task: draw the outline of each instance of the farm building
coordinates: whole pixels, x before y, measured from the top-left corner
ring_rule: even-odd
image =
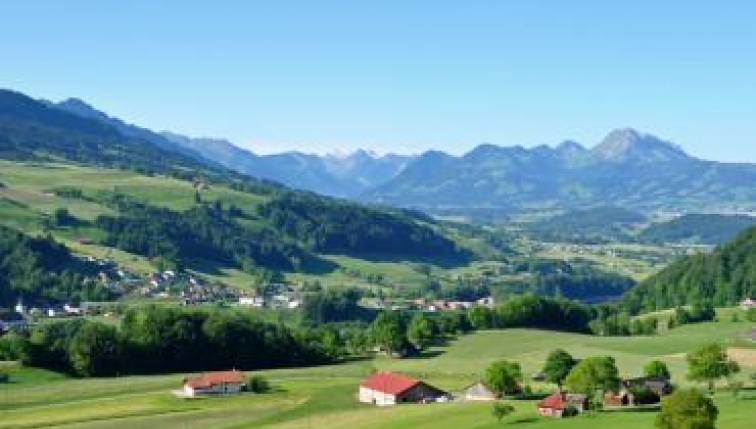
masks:
[[[641,377],[633,379],[626,379],[621,382],[621,388],[619,392],[607,392],[604,398],[604,402],[606,406],[626,406],[639,405],[659,402],[660,398],[673,392],[673,387],[669,379],[662,377]],[[637,398],[634,392],[639,390],[645,390],[652,393]]]
[[[193,397],[203,395],[228,394],[238,393],[242,391],[245,381],[245,376],[243,372],[235,370],[208,373],[186,378],[183,383],[183,395],[189,397]]]
[[[565,416],[565,412],[570,408],[574,409],[576,413],[581,413],[588,409],[588,399],[587,395],[581,394],[569,394],[562,392],[557,392],[537,403],[538,414],[545,417],[552,417],[561,418]]]
[[[488,387],[484,382],[478,382],[464,389],[464,397],[466,400],[477,401],[492,401],[498,399],[499,395]]]
[[[441,401],[449,397],[448,393],[421,381],[412,378],[405,375],[389,372],[378,372],[369,377],[361,382],[359,390],[359,402],[368,403],[381,406],[392,405],[403,403],[424,403]]]

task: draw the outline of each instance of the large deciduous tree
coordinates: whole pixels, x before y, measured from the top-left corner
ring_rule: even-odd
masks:
[[[694,389],[682,389],[675,392],[661,401],[661,410],[655,420],[655,426],[659,429],[714,429],[718,411],[712,400]]]
[[[545,378],[548,381],[555,384],[561,388],[564,381],[576,363],[575,359],[567,352],[561,349],[557,349],[550,353],[542,370]]]
[[[490,365],[485,372],[485,382],[488,387],[498,394],[512,394],[517,393],[520,389],[519,382],[522,382],[522,372],[519,364],[515,362],[503,361],[499,361]]]
[[[688,354],[686,357],[688,364],[688,372],[687,377],[692,381],[697,381],[706,382],[710,392],[714,392],[714,384],[717,379],[728,377],[740,371],[740,369],[737,363],[729,359],[723,346],[717,343],[713,343],[704,346]]]

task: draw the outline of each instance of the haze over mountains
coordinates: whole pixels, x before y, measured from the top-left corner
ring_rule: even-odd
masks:
[[[596,146],[589,148],[573,141],[566,141],[553,147],[544,145],[531,148],[482,144],[460,157],[432,150],[416,156],[390,154],[381,156],[362,150],[346,156],[307,154],[293,151],[270,155],[257,155],[224,139],[193,138],[169,132],[157,133],[113,118],[79,100],[70,99],[55,105],[77,115],[105,122],[127,135],[150,140],[160,147],[224,166],[248,175],[323,194],[386,204],[431,210],[444,209],[490,209],[569,208],[610,205],[647,210],[678,210],[701,211],[738,208],[753,208],[756,204],[756,165],[724,163],[698,159],[687,154],[677,145],[657,137],[628,128],[612,131]]]

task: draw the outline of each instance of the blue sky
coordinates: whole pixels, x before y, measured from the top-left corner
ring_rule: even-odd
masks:
[[[128,121],[159,130],[167,129],[196,136],[225,137],[254,150],[267,152],[291,149],[320,152],[365,147],[380,151],[419,152],[432,147],[460,154],[483,141],[503,145],[555,144],[568,137],[593,146],[612,128],[631,126],[672,140],[696,156],[729,161],[756,161],[756,1],[564,1],[560,0],[460,1],[154,1],[0,1],[0,86],[55,100],[75,96]]]

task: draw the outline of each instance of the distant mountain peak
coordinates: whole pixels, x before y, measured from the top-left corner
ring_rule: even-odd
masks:
[[[600,158],[606,160],[619,161],[634,160],[657,161],[669,161],[687,158],[688,156],[679,146],[650,134],[641,132],[631,128],[623,128],[612,131],[608,134],[600,144],[593,148],[592,152]]]
[[[566,140],[556,146],[556,150],[561,153],[581,153],[587,151],[587,150],[584,146],[577,142],[572,140]]]

